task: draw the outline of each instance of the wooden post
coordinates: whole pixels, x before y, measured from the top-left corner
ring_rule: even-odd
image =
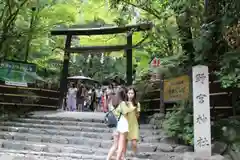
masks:
[[[63,65],[61,78],[60,85],[60,92],[59,103],[59,107],[61,108],[63,104],[63,100],[65,96],[65,94],[67,91],[67,82],[68,72],[69,64],[70,52],[65,51],[64,56]],[[65,49],[67,49],[71,47],[71,43],[72,35],[67,35],[65,45]]]
[[[160,113],[164,113],[165,115],[165,111],[164,96],[164,76],[162,73],[160,76]]]
[[[237,88],[233,88],[232,91],[232,96],[231,94],[232,100],[232,112],[233,116],[236,116],[237,114],[236,107],[238,107],[234,104],[238,101],[238,98],[240,94],[240,93]]]
[[[133,72],[132,57],[132,33],[128,33],[127,36],[127,44],[128,48],[126,50],[126,67],[127,65],[126,69],[127,85],[130,86],[128,85],[132,85],[133,77]]]

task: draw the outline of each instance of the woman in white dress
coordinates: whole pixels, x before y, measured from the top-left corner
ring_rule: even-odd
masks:
[[[76,111],[76,104],[77,106],[76,102],[76,98],[78,89],[76,88],[75,84],[72,83],[69,89],[68,88],[67,101],[67,106],[68,110],[72,111]]]
[[[117,107],[114,111],[114,113],[116,117],[118,120],[118,122],[116,130],[114,130],[114,135],[113,133],[114,138],[114,142],[108,154],[107,160],[111,159],[111,158],[115,151],[117,151],[117,153],[116,160],[120,160],[124,155],[124,149],[126,141],[128,130],[128,122],[126,118],[127,113],[132,112],[132,108],[129,108],[126,103],[125,101],[126,97],[126,89],[122,88],[117,92],[117,96],[116,94],[118,100]]]
[[[121,158],[125,156],[124,149],[126,145],[126,142],[129,130],[129,127],[127,119],[127,114],[133,111],[135,109],[128,107],[128,106],[126,102],[127,96],[127,89],[125,88],[123,88],[118,91],[118,96],[122,98],[125,101],[120,102],[118,107],[117,110],[121,113],[120,116],[117,126],[117,132],[119,133],[118,146],[116,160],[121,160]]]

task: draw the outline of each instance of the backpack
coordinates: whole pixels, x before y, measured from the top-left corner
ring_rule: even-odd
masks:
[[[112,128],[117,127],[117,124],[122,114],[121,112],[120,115],[118,118],[114,115],[113,111],[117,108],[114,108],[114,109],[110,111],[105,115],[104,122],[109,128]]]

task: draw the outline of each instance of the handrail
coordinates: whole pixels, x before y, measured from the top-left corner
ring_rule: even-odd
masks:
[[[47,89],[38,88],[26,87],[14,86],[4,85],[0,85],[0,87],[7,88],[14,88],[19,89],[30,90],[41,91],[45,91],[59,93],[59,91]]]
[[[0,102],[1,105],[7,105],[20,106],[32,106],[45,107],[54,108],[58,108],[58,106],[43,105],[37,104],[31,104],[17,103],[12,103],[4,102]]]
[[[210,107],[210,109],[220,109],[218,110],[223,109],[232,109],[234,107],[228,106],[220,107],[214,106],[216,107]],[[167,111],[171,111],[175,109],[172,108],[166,108]]]
[[[139,101],[141,102],[145,102],[158,101],[159,100],[160,102],[160,98],[156,98],[154,99],[147,99]]]
[[[50,99],[54,100],[58,100],[58,98],[46,97],[34,95],[20,94],[12,94],[0,93],[0,95],[5,96],[21,97],[26,97],[39,98]]]

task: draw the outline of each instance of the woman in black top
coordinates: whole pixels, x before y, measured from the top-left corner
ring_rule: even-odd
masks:
[[[93,87],[92,91],[91,100],[90,108],[92,112],[93,110],[93,113],[96,107],[97,101],[97,99],[95,90]]]
[[[81,84],[78,88],[77,97],[77,111],[82,111],[82,110],[84,103],[84,92],[83,94],[84,90],[84,86],[82,85]]]

